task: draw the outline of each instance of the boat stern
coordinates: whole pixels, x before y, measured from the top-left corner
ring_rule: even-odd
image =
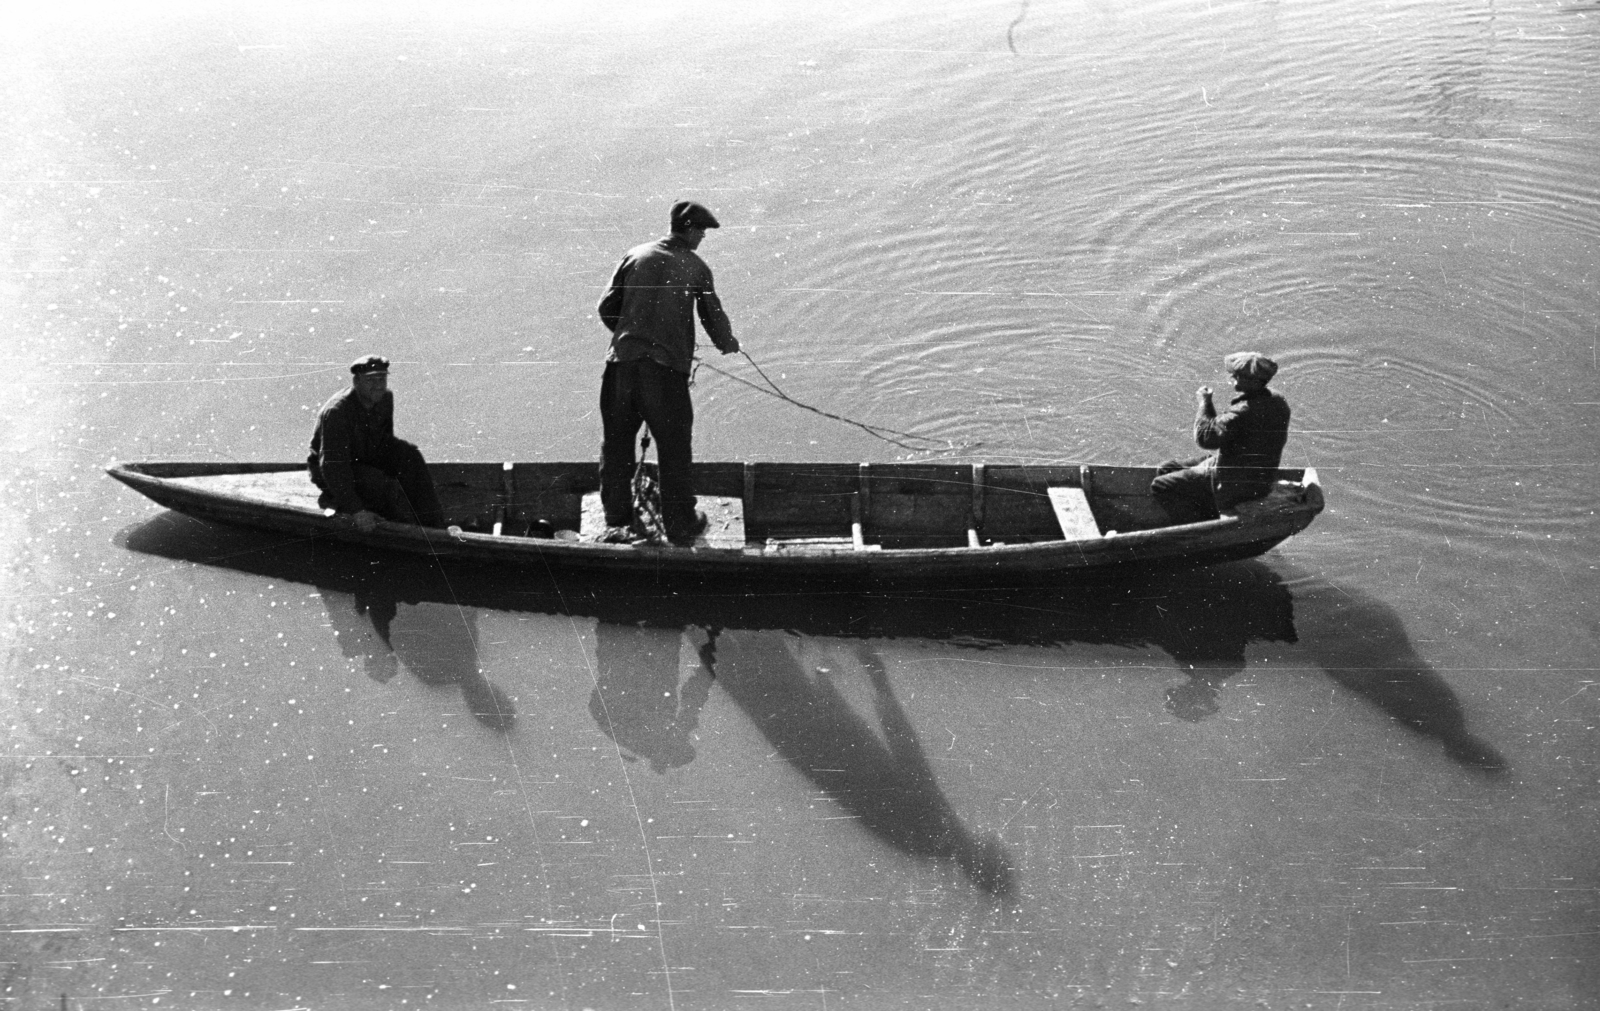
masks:
[[[1304,530],[1325,507],[1325,497],[1315,468],[1307,468],[1300,480],[1280,480],[1266,496],[1237,504],[1232,511],[1245,528],[1271,533],[1281,539]]]

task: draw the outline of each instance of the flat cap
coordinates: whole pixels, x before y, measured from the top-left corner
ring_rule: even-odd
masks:
[[[1260,380],[1264,382],[1270,380],[1278,370],[1278,366],[1274,361],[1259,353],[1252,352],[1236,352],[1225,357],[1224,364],[1230,374],[1243,376]]]
[[[377,354],[369,354],[358,359],[349,366],[350,372],[354,375],[358,375],[378,372],[387,373],[389,366],[389,360]]]
[[[672,206],[670,214],[671,227],[674,232],[687,228],[720,228],[719,223],[713,214],[702,204],[692,201],[680,201]]]

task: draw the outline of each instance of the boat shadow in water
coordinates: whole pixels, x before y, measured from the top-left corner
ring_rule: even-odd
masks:
[[[936,785],[875,656],[864,651],[857,660],[871,677],[880,736],[831,687],[773,644],[779,639],[738,634],[773,630],[836,639],[919,638],[973,649],[1101,644],[1165,650],[1189,677],[1167,692],[1166,706],[1176,717],[1195,721],[1218,711],[1227,679],[1244,670],[1252,643],[1282,643],[1345,688],[1420,735],[1439,741],[1451,759],[1478,770],[1501,771],[1506,763],[1494,748],[1470,733],[1457,693],[1415,652],[1399,615],[1381,601],[1260,560],[1064,589],[991,589],[980,593],[832,592],[826,587],[724,587],[686,593],[629,582],[551,580],[534,570],[492,570],[409,556],[374,557],[355,548],[227,528],[167,512],[118,536],[129,550],[315,585],[331,600],[346,594],[383,638],[382,618],[403,604],[578,616],[596,619],[599,668],[590,710],[603,731],[658,772],[685,765],[695,757],[690,737],[714,676],[784,756],[876,833],[909,852],[926,853],[928,845],[965,868],[974,881],[998,894],[1009,887],[1003,859],[962,830]],[[686,633],[717,644],[687,680],[680,684],[682,639]],[[876,782],[886,775],[899,785],[869,814],[858,810],[874,792],[839,784]],[[475,646],[469,663],[442,668],[438,679],[479,687]],[[845,773],[834,773],[842,741],[856,757]],[[830,747],[812,746],[807,736],[836,739]],[[390,644],[403,656],[390,619]]]

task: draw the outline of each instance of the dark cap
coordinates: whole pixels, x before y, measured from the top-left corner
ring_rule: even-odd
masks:
[[[700,203],[692,201],[681,201],[674,204],[670,213],[671,227],[673,231],[680,231],[689,228],[720,228],[719,223],[713,214]]]
[[[389,368],[389,360],[381,356],[373,354],[357,359],[350,365],[349,370],[354,375],[359,375],[371,373],[387,373]]]
[[[1256,379],[1266,382],[1272,378],[1278,369],[1277,364],[1269,358],[1256,352],[1236,352],[1225,357],[1224,364],[1230,374]]]

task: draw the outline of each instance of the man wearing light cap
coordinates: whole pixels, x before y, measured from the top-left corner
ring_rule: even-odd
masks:
[[[603,376],[600,403],[603,428],[600,480],[606,526],[603,541],[618,543],[632,539],[630,528],[635,520],[631,483],[635,467],[634,440],[642,423],[649,426],[657,447],[663,526],[670,542],[688,546],[706,528],[705,515],[696,510],[691,474],[693,410],[688,387],[696,347],[695,314],[714,345],[725,355],[741,350],[714,288],[711,270],[695,252],[708,229],[720,227],[716,218],[702,204],[682,200],[670,208],[671,235],[630,249],[617,268],[596,310],[612,336]]]
[[[322,490],[318,506],[351,516],[358,529],[371,532],[379,519],[433,527],[444,526],[442,509],[424,459],[418,447],[393,435],[394,396],[387,389],[389,362],[379,355],[368,355],[351,363],[352,387],[334,395],[321,408],[311,441],[307,467],[312,481]]]
[[[1161,465],[1151,487],[1152,494],[1176,524],[1213,519],[1238,503],[1263,496],[1271,489],[1286,440],[1291,412],[1286,400],[1266,387],[1279,367],[1269,358],[1256,352],[1237,352],[1223,359],[1237,392],[1226,411],[1218,416],[1210,387],[1202,386],[1197,392],[1197,414],[1193,425],[1196,444],[1215,453],[1186,464],[1171,460]]]

